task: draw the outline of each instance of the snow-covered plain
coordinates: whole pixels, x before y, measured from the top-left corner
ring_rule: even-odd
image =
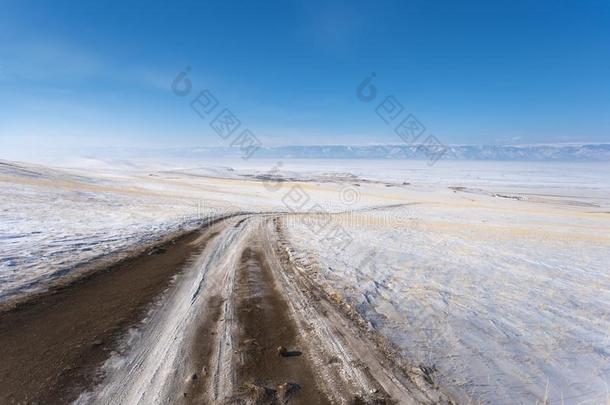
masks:
[[[63,277],[77,275],[83,264],[94,263],[122,251],[157,241],[170,233],[195,227],[203,221],[219,215],[243,211],[287,210],[282,200],[285,193],[274,192],[273,186],[235,174],[231,168],[213,165],[184,169],[175,165],[111,163],[95,160],[74,160],[68,168],[54,168],[34,164],[0,161],[0,305],[8,300],[43,290]],[[316,187],[314,201],[339,201],[339,196],[334,189],[336,185]]]
[[[157,239],[173,231],[196,226],[205,216],[238,211],[252,212],[325,210],[335,212],[330,220],[343,231],[340,246],[346,249],[337,251],[337,234],[329,235],[297,215],[286,217],[286,237],[319,284],[353,305],[378,330],[390,338],[415,363],[435,368],[434,379],[463,403],[537,403],[596,404],[608,402],[610,381],[610,186],[609,164],[549,163],[441,162],[430,168],[425,161],[283,161],[255,161],[188,163],[161,166],[134,164],[106,165],[102,162],[79,162],[65,169],[0,161],[0,302],[43,289],[55,280],[78,271],[78,266]],[[268,175],[284,177],[282,182],[269,181]]]
[[[388,337],[415,363],[436,369],[435,380],[462,403],[514,404],[519,403],[595,404],[608,403],[610,382],[610,218],[607,202],[610,191],[603,173],[580,170],[579,176],[597,179],[594,185],[575,182],[568,172],[559,171],[550,179],[553,168],[551,164],[544,171],[545,178],[522,178],[520,173],[505,171],[506,183],[497,182],[499,171],[483,173],[477,178],[477,193],[468,188],[474,186],[456,178],[456,173],[436,180],[444,186],[466,187],[458,190],[438,186],[433,193],[416,186],[401,192],[407,205],[364,213],[333,215],[326,230],[338,225],[345,229],[351,240],[344,251],[336,251],[321,230],[326,220],[311,223],[296,217],[285,222],[288,237],[305,269],[330,293],[341,297],[367,319],[373,327]],[[504,194],[508,188],[514,189],[520,188],[519,199]],[[518,183],[539,183],[537,190]],[[383,173],[376,173],[372,177],[383,178]]]

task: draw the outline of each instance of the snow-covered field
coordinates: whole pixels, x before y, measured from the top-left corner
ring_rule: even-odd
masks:
[[[318,283],[354,306],[378,330],[390,338],[415,363],[434,368],[434,379],[463,403],[537,403],[596,404],[608,402],[610,379],[610,182],[608,164],[554,163],[441,162],[430,168],[425,162],[352,161],[222,162],[165,167],[82,163],[63,169],[0,161],[0,302],[22,294],[44,289],[50,282],[76,271],[78,265],[160,238],[172,231],[196,226],[206,215],[242,211],[256,212],[329,211],[331,223],[294,214],[285,218],[286,237]]]
[[[288,237],[304,266],[328,292],[339,295],[403,350],[406,356],[418,364],[436,369],[435,379],[462,403],[526,404],[535,403],[600,404],[610,401],[610,216],[607,203],[610,190],[603,182],[578,184],[563,171],[550,180],[551,187],[532,189],[520,199],[497,195],[515,184],[485,183],[484,173],[477,180],[478,192],[437,188],[433,193],[405,190],[403,195],[408,205],[366,213],[333,215],[327,229],[340,225],[353,239],[344,251],[337,252],[323,235],[324,220],[311,224],[296,217],[286,221]],[[457,179],[438,178],[438,182],[458,186],[472,186]],[[602,181],[603,174],[582,172],[578,175]],[[510,181],[517,183],[521,173],[504,173]],[[544,182],[548,180],[532,178],[527,183]],[[546,168],[545,176],[549,176],[553,166]],[[572,191],[561,196],[556,190]],[[495,179],[498,174],[491,172],[486,175]]]
[[[282,193],[272,191],[273,184],[267,185],[236,174],[230,168],[223,166],[183,169],[157,165],[109,165],[99,161],[79,161],[74,168],[53,168],[32,164],[0,161],[0,302],[30,293],[42,290],[60,277],[71,275],[79,270],[76,266],[104,258],[129,248],[156,241],[171,232],[192,228],[209,218],[219,215],[242,211],[286,210]],[[339,200],[339,196],[334,189],[336,185],[317,187],[313,201],[326,201]]]

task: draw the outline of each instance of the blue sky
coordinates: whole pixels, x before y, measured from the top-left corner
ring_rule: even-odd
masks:
[[[173,78],[188,65],[194,91],[208,89],[266,144],[360,144],[400,142],[392,130],[374,112],[376,100],[366,105],[355,94],[358,84],[373,71],[380,99],[391,94],[443,142],[452,144],[471,143],[485,144],[610,141],[610,4],[606,1],[457,2],[413,1],[324,1],[210,2],[12,1],[0,1],[0,142],[5,150],[73,146],[176,146],[225,145],[223,141],[189,108],[189,97],[176,97],[169,88]]]

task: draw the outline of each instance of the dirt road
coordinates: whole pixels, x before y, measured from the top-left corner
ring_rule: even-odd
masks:
[[[41,298],[30,304],[0,315],[0,345],[4,358],[0,365],[0,403],[62,403],[139,404],[194,403],[247,404],[449,403],[447,397],[418,369],[409,367],[382,339],[317,289],[304,272],[291,262],[282,233],[282,215],[261,214],[237,216],[223,220],[153,252],[126,262]]]

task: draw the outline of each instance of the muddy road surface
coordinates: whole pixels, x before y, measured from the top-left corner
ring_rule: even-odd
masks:
[[[318,290],[305,271],[291,261],[288,243],[283,236],[282,214],[244,214],[219,221],[135,258],[128,260],[0,315],[0,403],[157,404],[414,404],[452,403],[427,376],[416,367],[411,367],[361,320]]]

